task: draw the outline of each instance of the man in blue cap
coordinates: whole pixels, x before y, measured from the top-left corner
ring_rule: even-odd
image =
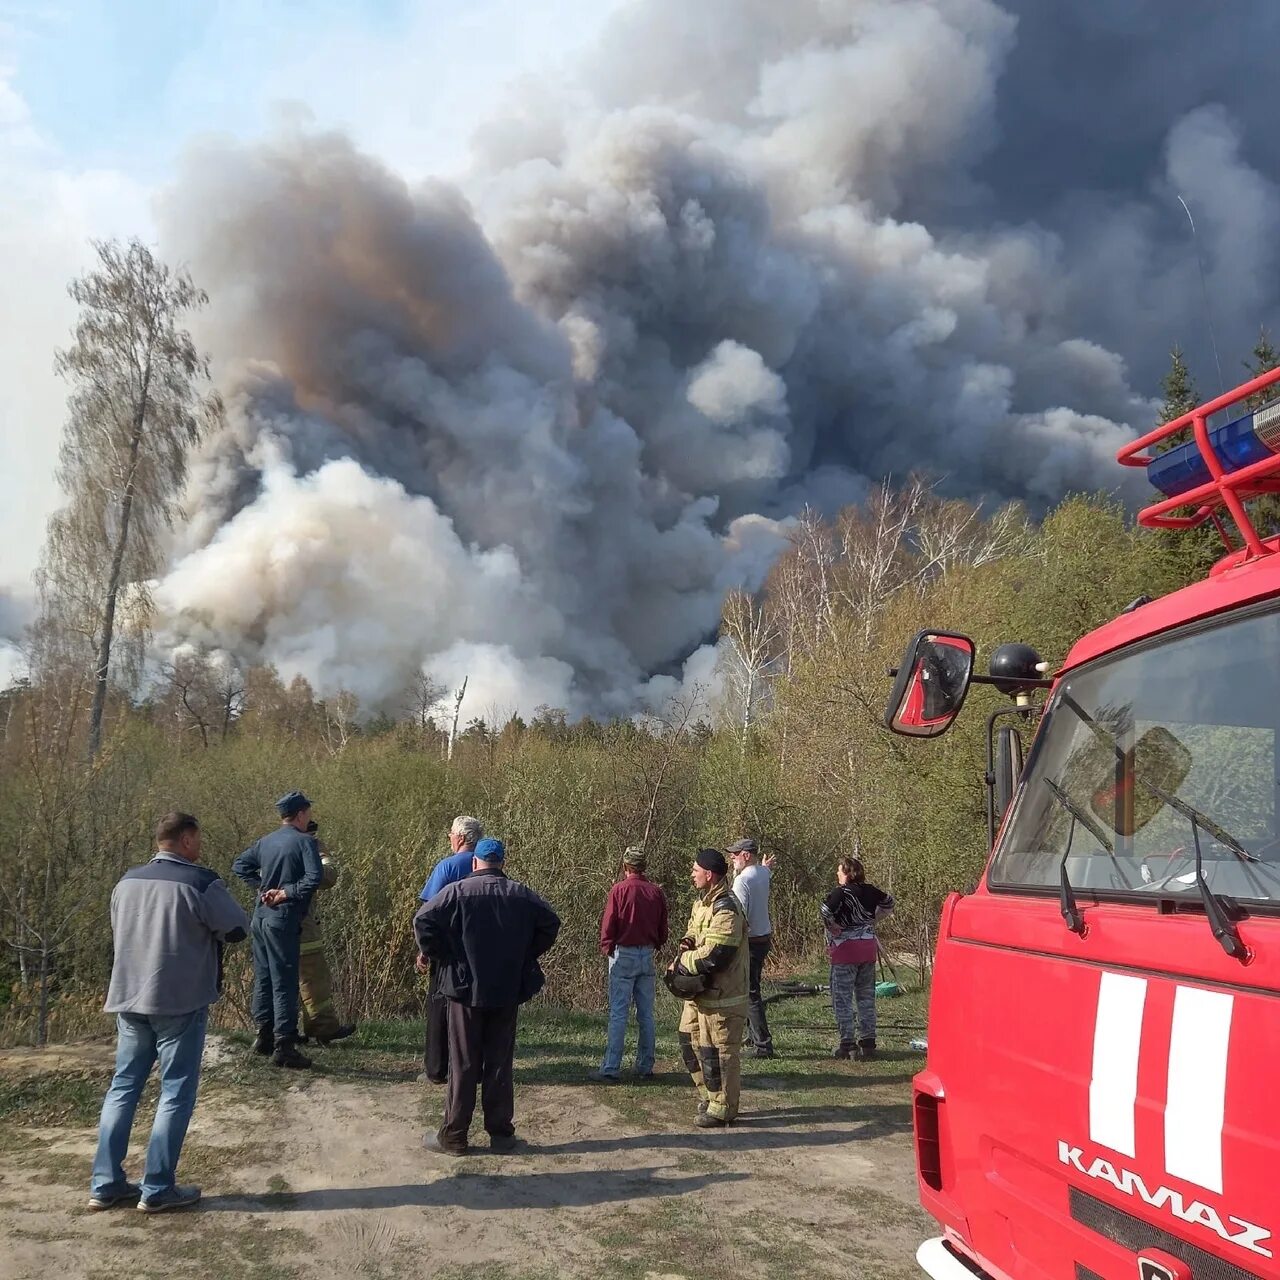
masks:
[[[502,841],[486,837],[475,845],[472,874],[445,887],[422,906],[413,920],[421,960],[430,960],[441,967],[440,991],[447,1001],[449,1064],[444,1120],[438,1132],[425,1134],[422,1145],[437,1154],[462,1155],[468,1150],[468,1133],[479,1087],[491,1150],[508,1151],[515,1149],[513,1063],[519,1006],[541,990],[544,980],[538,960],[554,943],[561,922],[552,907],[530,888],[505,876],[505,849]]]
[[[282,825],[241,854],[233,865],[233,873],[259,891],[251,926],[254,964],[252,1015],[258,1029],[253,1049],[264,1056],[270,1054],[277,1067],[308,1068],[312,1062],[298,1051],[299,971],[302,922],[308,912],[312,896],[321,884],[324,871],[317,841],[307,830],[312,811],[311,801],[300,791],[291,791],[275,803]]]

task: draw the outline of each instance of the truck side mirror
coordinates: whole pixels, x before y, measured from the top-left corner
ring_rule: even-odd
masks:
[[[1014,797],[1023,768],[1024,760],[1023,742],[1016,727],[1006,726],[997,730],[994,766],[995,806],[997,824],[1006,815]]]
[[[884,724],[893,732],[908,736],[930,738],[938,736],[948,729],[961,710],[969,687],[975,652],[974,642],[963,635],[934,631],[921,631],[909,644],[897,672],[895,683],[884,714]]]

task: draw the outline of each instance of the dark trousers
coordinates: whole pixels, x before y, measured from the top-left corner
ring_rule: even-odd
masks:
[[[514,1135],[514,1054],[519,1007],[475,1008],[453,1000],[447,1000],[449,1070],[444,1120],[439,1135],[442,1145],[455,1149],[466,1147],[479,1087],[486,1132],[492,1137],[508,1137]]]
[[[772,1040],[768,1025],[765,1007],[761,994],[761,978],[764,962],[771,949],[771,934],[748,939],[749,953],[748,1019],[750,1041],[755,1048],[772,1049]]]
[[[287,920],[279,924],[267,924],[262,913],[256,913],[251,924],[254,975],[251,1014],[256,1026],[272,1025],[276,1039],[298,1036],[300,927],[297,920]]]
[[[443,1081],[448,1074],[449,1058],[447,1009],[449,1002],[439,991],[441,968],[432,961],[430,972],[425,1019],[424,1070],[428,1077],[436,1081]]]

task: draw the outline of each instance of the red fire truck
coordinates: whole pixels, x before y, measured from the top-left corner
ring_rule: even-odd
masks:
[[[1159,600],[1140,599],[1078,642],[1054,672],[1024,645],[997,648],[988,677],[973,675],[975,645],[963,635],[929,630],[914,638],[899,669],[885,720],[894,731],[927,738],[946,731],[973,683],[993,684],[1015,700],[989,717],[987,743],[992,851],[977,891],[949,896],[942,911],[931,996],[927,1066],[913,1081],[918,1191],[942,1233],[919,1247],[918,1262],[934,1280],[1280,1280],[1280,553],[1280,538],[1261,536],[1244,510],[1248,499],[1280,492],[1280,401],[1254,408],[1280,376],[1276,369],[1144,436],[1119,453],[1122,465],[1142,467],[1163,498],[1138,517],[1146,527],[1187,529],[1213,522],[1230,549],[1205,579]],[[1022,762],[1022,732],[1035,733]]]

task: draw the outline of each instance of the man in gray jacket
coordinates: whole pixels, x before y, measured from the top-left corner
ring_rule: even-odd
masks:
[[[199,866],[202,832],[194,816],[176,812],[165,815],[156,828],[157,853],[148,864],[130,869],[116,885],[110,901],[115,956],[105,1010],[117,1015],[118,1040],[115,1073],[102,1109],[88,1208],[97,1211],[136,1201],[141,1210],[152,1213],[191,1206],[200,1199],[199,1187],[176,1185],[176,1168],[197,1095],[209,1007],[220,995],[222,945],[244,940],[250,921],[215,872]],[[137,1104],[156,1060],[160,1065],[160,1093],[141,1185],[128,1181],[123,1167]]]
[[[311,801],[300,791],[292,791],[275,803],[282,825],[241,854],[233,865],[233,873],[259,891],[252,922],[254,980],[251,1013],[258,1030],[253,1049],[263,1055],[271,1055],[275,1066],[291,1068],[309,1068],[312,1062],[298,1051],[299,979],[302,923],[309,910],[312,897],[323,881],[323,867],[316,837],[306,831],[311,819]]]

